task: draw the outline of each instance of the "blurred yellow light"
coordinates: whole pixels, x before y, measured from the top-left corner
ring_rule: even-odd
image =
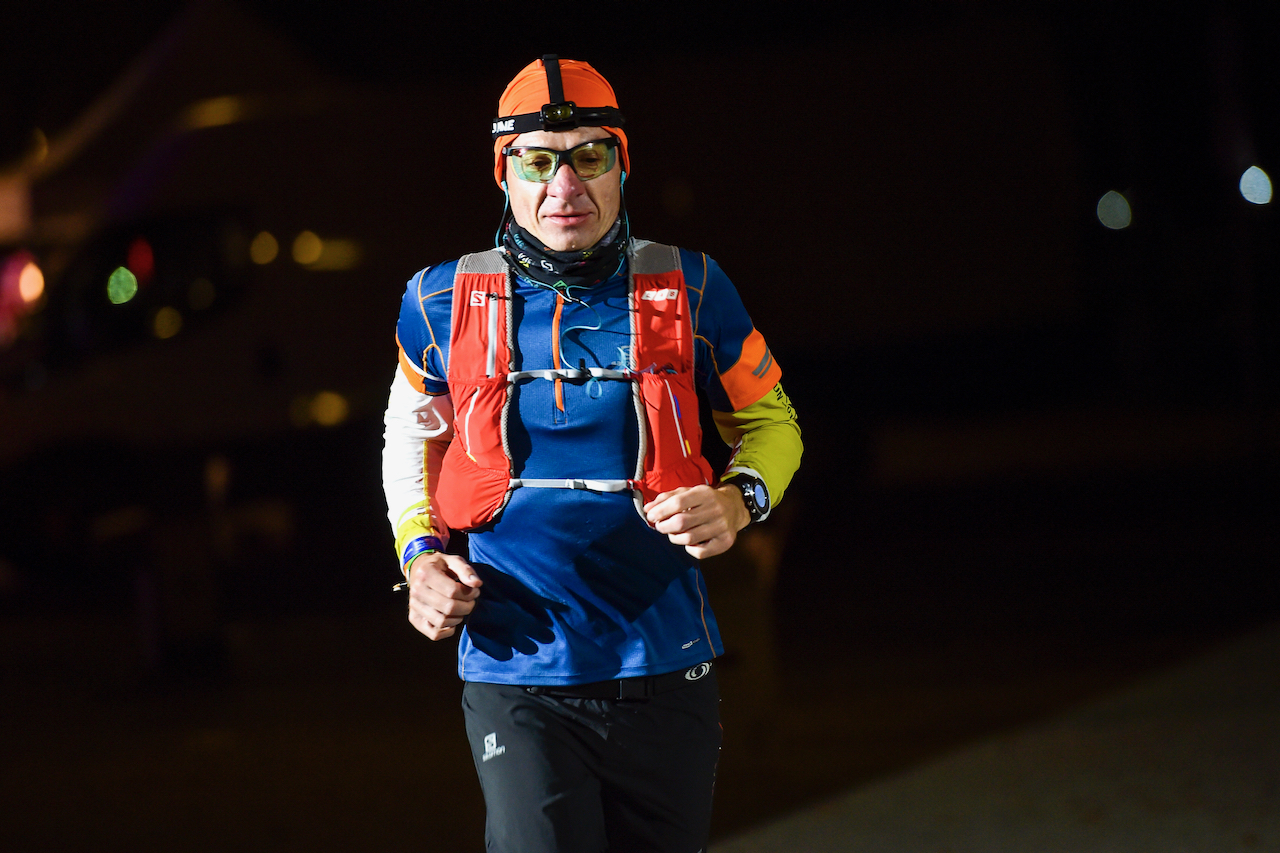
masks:
[[[309,409],[311,417],[314,421],[322,426],[335,426],[344,422],[349,414],[349,405],[344,397],[336,392],[323,391],[316,394],[312,400]]]
[[[277,257],[279,250],[279,245],[276,239],[270,232],[263,231],[256,235],[250,245],[250,257],[253,262],[262,265],[270,263]]]
[[[321,241],[321,250],[318,257],[307,265],[313,270],[349,270],[358,266],[362,258],[362,251],[360,245],[353,240],[345,239],[329,239]]]
[[[195,310],[204,310],[212,305],[216,296],[215,286],[206,278],[201,277],[192,282],[188,290],[188,305]]]
[[[138,289],[137,277],[125,267],[118,267],[109,277],[107,285],[107,297],[114,304],[124,304],[136,296]]]
[[[157,310],[153,318],[153,331],[156,337],[162,339],[168,339],[179,333],[183,323],[182,315],[174,308],[167,306]]]
[[[47,136],[41,129],[37,128],[33,131],[33,148],[31,156],[33,161],[37,163],[41,163],[47,158],[49,149]]]
[[[183,124],[189,129],[203,129],[235,123],[245,117],[245,106],[244,99],[238,96],[222,96],[204,100],[191,105],[186,111]]]
[[[45,284],[43,274],[39,267],[33,262],[28,262],[21,270],[18,281],[18,294],[25,304],[31,304],[40,298],[44,291]]]
[[[315,263],[320,257],[323,250],[323,244],[320,238],[314,233],[310,231],[303,231],[295,239],[292,246],[292,256],[297,263],[304,265]]]

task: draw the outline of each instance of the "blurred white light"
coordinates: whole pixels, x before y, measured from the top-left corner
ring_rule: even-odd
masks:
[[[1268,175],[1260,167],[1252,166],[1242,174],[1239,185],[1242,196],[1251,203],[1260,205],[1269,203],[1272,197],[1272,186]]]
[[[1100,199],[1097,205],[1097,216],[1100,222],[1109,229],[1118,230],[1128,227],[1132,220],[1132,212],[1128,201],[1121,193],[1114,191],[1108,191]]]

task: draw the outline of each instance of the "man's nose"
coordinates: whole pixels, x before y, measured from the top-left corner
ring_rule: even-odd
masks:
[[[550,193],[557,196],[571,195],[580,193],[583,189],[583,182],[576,173],[571,163],[565,162],[560,164],[553,178],[548,187]]]

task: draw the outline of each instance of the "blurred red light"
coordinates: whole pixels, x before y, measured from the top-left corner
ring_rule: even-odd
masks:
[[[133,240],[128,249],[126,261],[126,267],[137,279],[140,286],[145,286],[150,280],[154,272],[154,256],[152,248],[147,240],[140,236]]]

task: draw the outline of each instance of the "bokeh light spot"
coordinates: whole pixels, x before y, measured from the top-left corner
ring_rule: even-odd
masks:
[[[203,310],[209,308],[213,303],[216,297],[216,290],[213,284],[209,279],[201,277],[194,280],[188,288],[188,305],[195,310]]]
[[[44,291],[44,277],[34,255],[22,249],[0,258],[0,351],[16,341],[20,331],[19,323],[22,317],[36,309],[38,302]]]
[[[309,409],[310,416],[316,423],[327,427],[336,426],[346,421],[349,414],[349,405],[345,397],[335,392],[329,391],[323,391],[316,394],[312,400]]]
[[[359,266],[362,256],[361,246],[353,240],[337,238],[321,240],[321,251],[316,260],[307,265],[314,270],[327,270],[336,271],[353,269]]]
[[[292,246],[292,254],[295,261],[300,264],[305,265],[311,264],[319,260],[323,249],[323,244],[320,238],[314,233],[310,231],[303,231],[295,239]]]
[[[191,105],[186,111],[184,124],[190,129],[202,129],[232,124],[244,118],[246,114],[244,99],[238,96],[221,96],[204,100]]]
[[[173,337],[180,331],[183,323],[182,315],[174,308],[168,306],[157,309],[152,322],[153,332],[157,338],[166,339]]]
[[[250,245],[250,258],[255,264],[264,265],[270,263],[277,257],[279,250],[279,245],[276,239],[270,232],[263,231],[256,235]]]
[[[34,162],[40,163],[47,159],[49,149],[47,136],[41,129],[37,128],[33,130],[33,141],[32,158]]]
[[[45,284],[43,273],[37,264],[33,261],[28,261],[21,269],[18,280],[18,293],[22,301],[29,305],[37,300],[43,295]]]
[[[1242,196],[1249,202],[1259,205],[1268,204],[1272,197],[1272,186],[1268,174],[1258,166],[1252,166],[1241,175],[1239,186]]]
[[[1132,211],[1126,198],[1120,193],[1113,190],[1104,194],[1098,202],[1096,211],[1098,219],[1105,227],[1115,230],[1123,229],[1129,226],[1132,220]]]
[[[149,282],[154,272],[154,254],[150,243],[143,237],[139,236],[133,240],[128,249],[125,266],[135,275],[140,285],[144,285]]]
[[[134,274],[124,267],[118,267],[109,277],[107,285],[107,297],[114,304],[123,304],[128,302],[136,296],[138,289],[138,283]]]

